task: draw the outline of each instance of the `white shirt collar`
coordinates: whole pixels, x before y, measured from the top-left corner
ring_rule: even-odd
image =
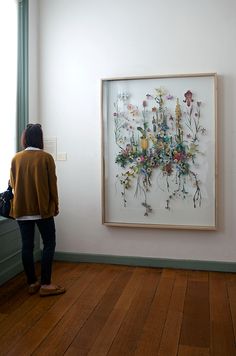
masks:
[[[26,148],[24,149],[26,150],[39,150],[41,149],[34,147],[30,146]]]

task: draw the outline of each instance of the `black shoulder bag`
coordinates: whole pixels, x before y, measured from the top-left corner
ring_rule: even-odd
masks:
[[[11,205],[11,201],[13,198],[12,187],[9,185],[6,191],[0,193],[0,216],[2,216],[6,218],[11,218],[11,219],[13,218],[9,216]]]

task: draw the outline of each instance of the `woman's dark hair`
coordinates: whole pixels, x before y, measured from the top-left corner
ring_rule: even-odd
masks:
[[[29,147],[33,147],[37,148],[42,149],[44,148],[43,139],[43,134],[42,129],[40,124],[28,124],[25,130],[23,131],[21,139],[22,147],[25,148]]]

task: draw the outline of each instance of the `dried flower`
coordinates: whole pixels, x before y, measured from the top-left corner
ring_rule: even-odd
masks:
[[[128,100],[129,96],[130,96],[128,92],[122,92],[118,94],[118,99],[125,101]]]
[[[177,122],[178,120],[178,123],[182,115],[180,106],[178,97],[177,99],[176,108],[175,110]]]
[[[199,149],[200,135],[204,135],[207,131],[201,124],[200,119],[200,110],[201,102],[197,101],[193,104],[193,94],[190,90],[186,91],[181,105],[178,98],[175,96],[176,104],[175,108],[166,100],[173,100],[173,96],[160,87],[156,89],[154,95],[146,94],[146,100],[141,101],[141,105],[137,106],[128,102],[129,95],[126,91],[119,94],[119,99],[124,101],[122,102],[117,101],[114,105],[113,121],[115,126],[115,141],[119,147],[119,152],[116,157],[116,161],[125,171],[125,173],[120,173],[118,177],[122,186],[122,197],[125,208],[127,201],[126,189],[131,189],[133,180],[137,180],[136,191],[135,195],[140,193],[144,195],[145,201],[141,204],[145,209],[145,216],[147,216],[152,212],[152,208],[148,203],[148,195],[149,189],[152,185],[155,170],[160,170],[165,177],[166,183],[166,191],[168,195],[166,202],[166,209],[170,210],[171,199],[175,199],[180,198],[185,199],[188,193],[186,190],[187,184],[191,182],[192,187],[195,191],[193,200],[195,208],[197,203],[201,204],[200,182],[194,169],[198,169],[197,157],[200,153]],[[154,101],[148,103],[149,99]],[[144,109],[149,106],[151,109]],[[182,105],[184,101],[187,105]]]
[[[193,95],[191,91],[189,90],[183,95],[185,96],[185,100],[182,101],[188,104],[186,105],[189,106],[191,105],[191,102],[193,102],[192,95]]]
[[[166,94],[166,90],[162,87],[155,89],[157,97],[158,96],[164,96]]]

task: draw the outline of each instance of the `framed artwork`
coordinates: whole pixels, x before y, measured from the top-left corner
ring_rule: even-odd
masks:
[[[144,77],[112,78],[101,80],[102,141],[102,223],[109,226],[164,228],[181,229],[216,230],[217,158],[216,126],[217,106],[216,89],[217,75],[213,73],[174,75]]]

